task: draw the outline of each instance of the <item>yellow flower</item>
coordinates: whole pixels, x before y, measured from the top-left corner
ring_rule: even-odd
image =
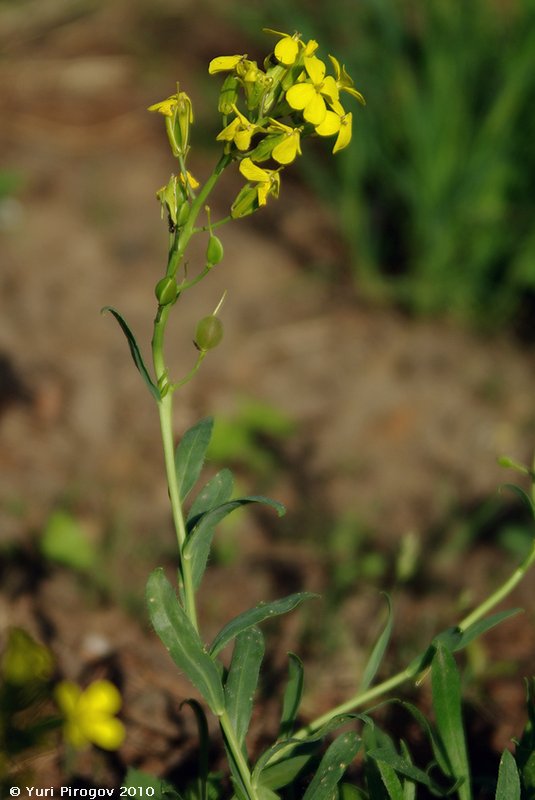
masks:
[[[343,64],[341,68],[337,59],[333,55],[328,55],[334,67],[336,84],[339,90],[345,91],[357,99],[362,105],[367,105],[364,96],[359,91],[354,88],[354,82],[347,72]]]
[[[300,136],[301,128],[294,128],[274,119],[270,119],[270,123],[268,127],[268,132],[278,134],[275,138],[277,141],[271,152],[272,158],[280,164],[286,165],[294,161],[297,155],[301,155]]]
[[[121,708],[121,696],[116,687],[107,680],[100,680],[93,683],[83,691],[77,684],[67,681],[60,682],[55,689],[55,698],[64,718],[64,736],[67,742],[77,749],[82,749],[91,743],[108,750],[115,750],[121,745],[125,736],[124,725],[114,716]]]
[[[45,680],[50,677],[53,669],[53,660],[50,651],[44,646],[34,641],[22,628],[12,628],[9,632],[7,644],[0,665],[0,671],[5,680],[11,684],[22,685],[35,680]]]
[[[274,54],[277,60],[283,65],[288,67],[293,65],[297,59],[299,52],[299,46],[300,34],[296,32],[292,35],[287,34],[264,27],[263,31],[281,37],[274,50]]]
[[[250,146],[252,137],[256,132],[263,130],[260,126],[249,121],[238,109],[234,104],[232,107],[236,115],[235,119],[221,131],[216,138],[219,141],[223,141],[234,142],[237,148],[242,151],[248,150]]]
[[[287,90],[286,97],[287,101],[291,108],[303,111],[303,116],[305,120],[316,126],[321,124],[325,117],[327,110],[325,99],[331,104],[338,100],[339,92],[335,80],[332,76],[326,76],[326,65],[319,59],[314,55],[304,58],[305,70],[310,80],[299,81]]]
[[[342,105],[338,101],[332,104],[332,109],[327,111],[323,122],[315,128],[316,133],[321,136],[329,136],[338,134],[335,144],[332,150],[333,154],[347,147],[351,140],[352,134],[352,112],[346,113]]]
[[[152,112],[159,112],[165,116],[166,129],[173,154],[177,157],[186,155],[189,148],[189,127],[194,121],[192,104],[190,97],[184,92],[177,91],[176,93],[165,100],[150,106],[148,110]]]
[[[223,71],[233,71],[241,61],[247,58],[247,53],[242,55],[222,56],[211,59],[208,70],[210,75]]]
[[[258,205],[262,206],[266,205],[268,196],[272,195],[276,198],[278,197],[280,188],[280,176],[278,170],[264,169],[253,163],[250,158],[245,158],[240,162],[239,169],[241,173],[248,181],[252,181],[257,184],[255,188]]]

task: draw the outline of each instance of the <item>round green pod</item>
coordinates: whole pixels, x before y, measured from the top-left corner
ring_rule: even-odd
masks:
[[[220,263],[223,258],[224,252],[223,246],[221,240],[215,235],[211,234],[209,238],[206,254],[207,263],[212,266]]]
[[[172,303],[176,300],[178,293],[178,287],[175,279],[171,277],[164,277],[156,284],[155,293],[157,299],[160,305],[164,306]]]
[[[216,315],[209,315],[200,320],[197,325],[194,342],[197,348],[201,351],[212,349],[220,343],[223,335],[223,326],[221,321]]]

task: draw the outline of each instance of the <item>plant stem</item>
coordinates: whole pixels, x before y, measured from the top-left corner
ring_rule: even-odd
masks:
[[[175,389],[186,381],[181,381],[174,385],[170,384],[164,353],[165,332],[172,305],[159,305],[154,321],[152,345],[153,364],[158,387],[161,393],[158,407],[166,473],[174,525],[176,533],[180,559],[179,568],[184,596],[184,609],[194,627],[198,631],[198,625],[195,601],[195,592],[191,570],[191,563],[181,557],[186,537],[186,530],[180,495],[176,478],[172,418],[173,420],[173,397]],[[232,159],[227,155],[223,155],[191,205],[189,216],[183,227],[175,233],[170,249],[166,273],[168,277],[174,277],[179,267],[190,239],[194,232],[196,219],[206,200],[223,171]],[[195,374],[203,358],[199,358],[195,366],[187,378]],[[182,286],[182,290],[196,283],[195,279]],[[206,274],[206,269],[201,275]]]
[[[221,727],[223,732],[229,749],[230,749],[241,778],[250,800],[257,800],[258,796],[252,782],[250,771],[242,750],[238,741],[233,726],[226,710],[219,718]]]

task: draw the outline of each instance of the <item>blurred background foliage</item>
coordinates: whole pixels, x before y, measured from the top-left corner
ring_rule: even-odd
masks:
[[[452,2],[448,0],[337,0],[321,5],[308,0],[271,0],[268,6],[255,2],[231,6],[231,19],[254,37],[266,25],[320,40],[323,53],[336,52],[369,102],[366,110],[354,108],[354,144],[333,159],[319,146],[315,158],[299,162],[308,184],[336,209],[349,252],[355,292],[366,299],[393,303],[415,314],[441,314],[486,330],[509,327],[532,340],[530,319],[535,302],[535,192],[535,66],[535,4],[534,0]]]

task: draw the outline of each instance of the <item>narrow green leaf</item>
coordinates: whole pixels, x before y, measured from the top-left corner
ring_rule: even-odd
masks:
[[[403,794],[404,800],[416,800],[416,783],[409,778],[406,778],[403,784]],[[400,744],[402,755],[408,764],[414,766],[409,748],[404,740],[400,740]]]
[[[234,483],[232,474],[230,470],[224,468],[217,473],[213,478],[206,483],[194,500],[190,508],[187,519],[187,527],[188,533],[194,527],[202,514],[230,500],[233,490]]]
[[[253,705],[254,692],[257,686],[260,668],[264,653],[264,637],[260,630],[252,626],[236,637],[233,654],[225,687],[225,705],[239,743],[243,746],[250,721]]]
[[[175,451],[175,468],[177,484],[181,500],[185,499],[200,476],[213,428],[213,420],[210,416],[198,422],[184,433]]]
[[[462,632],[460,642],[455,646],[454,651],[458,651],[464,648],[472,641],[507,619],[520,613],[524,610],[519,608],[515,608],[496,613],[475,623]]]
[[[373,649],[364,672],[360,688],[363,693],[370,685],[374,678],[381,663],[392,633],[393,621],[392,607],[391,600],[388,594],[385,594],[388,607],[388,614],[386,624],[384,629],[380,635]]]
[[[262,496],[250,496],[229,501],[202,514],[188,535],[182,553],[184,559],[191,561],[192,578],[195,588],[199,586],[205,570],[214,533],[216,525],[225,517],[233,511],[248,504],[259,503],[268,505],[276,509],[279,516],[282,516],[285,512],[284,506],[278,502]]]
[[[390,800],[404,800],[403,793],[403,788],[400,780],[395,771],[387,762],[380,760],[375,760],[377,769],[382,782],[386,790]],[[369,753],[367,755],[371,757]]]
[[[317,595],[309,592],[299,592],[269,603],[260,602],[255,608],[248,610],[237,616],[221,629],[215,638],[210,648],[210,655],[214,657],[234,638],[243,631],[269,618],[287,613],[291,611],[305,600],[317,597]]]
[[[502,484],[499,488],[500,491],[507,489],[518,495],[522,501],[526,504],[532,515],[535,516],[535,506],[530,496],[520,487],[515,484],[509,483],[505,483],[507,484]]]
[[[180,605],[173,589],[162,569],[158,568],[150,574],[147,584],[147,601],[150,618],[156,632],[169,652],[173,660],[185,673],[207,702],[214,714],[221,715],[225,708],[223,688],[217,666],[204,648],[196,631]]]
[[[357,753],[361,745],[361,739],[356,732],[350,731],[338,736],[324,754],[317,771],[303,796],[303,800],[331,800],[334,793],[347,768]]]
[[[439,767],[445,775],[451,776],[451,771],[443,743],[438,735],[432,728],[428,720],[422,712],[414,705],[405,701],[401,701],[401,706],[409,711],[420,725],[422,729],[427,735],[432,747],[434,757]]]
[[[452,777],[463,780],[458,789],[459,800],[471,800],[470,774],[461,709],[461,693],[460,680],[455,660],[449,649],[439,642],[432,664],[431,676],[433,705],[438,729],[449,763]]]
[[[143,359],[142,355],[136,340],[133,334],[125,320],[117,310],[110,306],[106,306],[101,309],[101,313],[109,311],[115,318],[119,324],[127,340],[134,363],[154,398],[159,402],[161,399],[161,395],[160,391],[151,378]]]
[[[261,772],[259,780],[259,785],[277,790],[294,783],[297,778],[307,770],[319,747],[319,742],[305,744],[295,749],[291,757],[268,766]]]
[[[302,662],[296,654],[292,653],[288,653],[289,661],[289,675],[284,694],[279,734],[279,738],[286,738],[291,735],[301,700],[303,688],[304,676],[304,671]]]
[[[387,765],[397,773],[415,782],[421,783],[433,792],[436,788],[436,785],[426,772],[414,766],[409,759],[398,754],[398,753],[387,748],[378,747],[367,750],[365,755],[378,763],[381,762]]]
[[[498,779],[495,797],[495,800],[520,800],[521,796],[521,788],[520,779],[517,766],[514,758],[509,750],[504,750],[500,761]]]

